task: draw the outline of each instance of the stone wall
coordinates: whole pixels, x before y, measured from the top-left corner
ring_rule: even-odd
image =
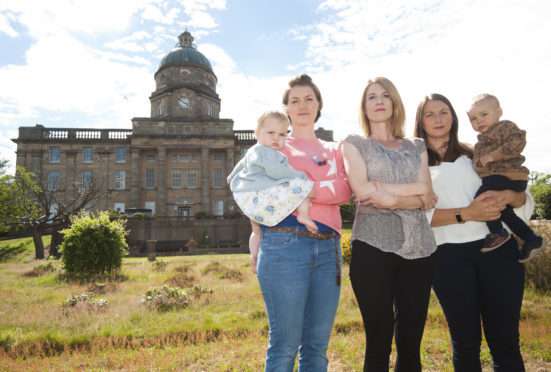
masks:
[[[154,241],[157,256],[217,253],[248,253],[248,244],[251,228],[249,219],[244,217],[236,218],[206,218],[202,219],[173,217],[130,217],[127,221],[127,228],[130,232],[127,239],[131,256],[146,256],[148,252],[148,241]],[[188,247],[191,238],[197,242],[197,246]]]

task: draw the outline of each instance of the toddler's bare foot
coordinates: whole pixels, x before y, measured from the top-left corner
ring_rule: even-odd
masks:
[[[318,228],[316,224],[314,222],[309,216],[305,217],[299,214],[298,213],[297,218],[298,222],[305,225],[309,232],[310,231],[312,233],[316,233],[318,232]]]

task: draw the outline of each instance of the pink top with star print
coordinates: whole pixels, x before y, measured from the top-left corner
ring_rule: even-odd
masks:
[[[333,229],[340,235],[342,224],[339,205],[350,201],[351,191],[346,177],[340,144],[335,142],[327,142],[318,139],[313,141],[301,140],[288,136],[285,147],[280,151],[287,156],[289,164],[295,169],[303,172],[307,175],[309,180],[314,181],[315,197],[311,199],[310,217],[315,221],[322,223]]]

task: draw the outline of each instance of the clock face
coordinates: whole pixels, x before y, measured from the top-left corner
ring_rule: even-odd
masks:
[[[185,110],[189,109],[191,105],[191,101],[190,98],[183,96],[178,99],[177,104],[180,109]]]

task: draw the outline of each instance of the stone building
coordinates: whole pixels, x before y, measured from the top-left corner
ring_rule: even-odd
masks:
[[[49,188],[63,191],[68,182],[81,182],[85,184],[91,179],[103,188],[104,195],[91,209],[124,211],[131,208],[150,208],[156,217],[189,217],[201,212],[214,216],[233,215],[237,210],[225,179],[247,148],[255,143],[253,130],[233,130],[234,120],[219,118],[221,100],[216,91],[217,78],[208,59],[196,49],[191,34],[186,30],[179,37],[179,45],[163,58],[154,76],[156,88],[149,97],[151,106],[150,117],[137,117],[132,119],[132,129],[47,128],[41,125],[19,128],[19,137],[13,140],[17,145],[17,165],[42,176]],[[331,140],[332,132],[321,129],[320,137]]]

